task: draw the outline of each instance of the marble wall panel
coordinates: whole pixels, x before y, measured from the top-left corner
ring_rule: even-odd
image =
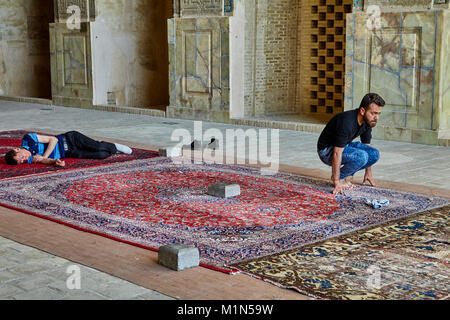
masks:
[[[442,74],[446,75],[442,79],[442,92],[443,98],[442,103],[443,111],[446,116],[443,117],[444,121],[441,126],[446,129],[450,129],[450,63],[443,63],[442,70]],[[443,42],[442,47],[443,57],[440,61],[450,61],[450,13],[448,10],[445,14],[445,28],[442,29],[446,31],[443,36]]]
[[[420,77],[420,88],[419,105],[417,109],[417,125],[415,128],[419,129],[436,130],[438,129],[438,123],[435,122],[433,116],[438,112],[435,101],[434,96],[435,91],[436,93],[435,78],[436,73],[435,70],[426,70],[422,69]]]
[[[176,61],[177,61],[175,53],[176,53],[176,26],[175,19],[168,19],[168,39],[169,61],[169,92],[170,106],[176,106],[176,98],[175,93],[180,90],[179,85],[179,81],[177,81],[179,77],[176,72]]]
[[[63,86],[72,85],[88,86],[88,74],[90,71],[87,62],[87,42],[88,38],[84,35],[72,34],[64,34],[62,38],[63,62]]]
[[[169,25],[175,30],[170,32],[169,40],[171,44],[170,61],[172,73],[170,83],[171,107],[191,109],[190,115],[194,111],[197,116],[207,118],[215,111],[224,112],[229,112],[229,73],[229,18],[211,18],[173,19]]]
[[[185,94],[211,94],[212,84],[212,73],[211,75],[212,67],[212,37],[213,35],[211,30],[202,31],[188,30],[183,33],[183,43],[185,52],[184,56],[185,58],[183,62],[185,67],[184,71],[185,79]]]
[[[412,130],[407,128],[398,128],[390,126],[386,126],[383,133],[383,137],[382,138],[386,140],[391,140],[405,142],[412,142]]]
[[[92,75],[91,43],[90,40],[90,27],[89,23],[82,23],[82,30],[70,30],[65,23],[56,23],[50,25],[51,47],[50,45],[52,68],[52,90],[53,100],[55,104],[74,106],[91,106],[93,94]]]
[[[450,137],[450,62],[450,10],[442,12],[442,24],[439,30],[440,40],[441,38],[440,49],[440,58],[438,61],[441,67],[440,76],[440,85],[439,87],[440,97],[438,98],[440,103],[439,108],[439,125],[442,130],[447,132],[447,136]]]
[[[395,28],[385,28],[382,30],[374,32],[370,40],[371,44],[371,59],[370,63],[374,66],[394,72],[399,72],[400,64],[400,57],[399,53],[400,47],[400,41],[402,33],[399,29]]]
[[[405,67],[413,67],[422,65],[422,54],[421,50],[422,46],[422,27],[416,27],[414,28],[403,28],[403,32],[401,34],[401,44],[402,51],[400,55],[401,59],[400,64]]]
[[[402,14],[402,28],[409,30],[414,29],[420,37],[420,42],[418,42],[421,51],[420,55],[421,59],[419,62],[418,66],[423,67],[430,68],[434,67],[435,56],[436,48],[436,36],[437,18],[438,12],[434,11],[435,12],[411,13],[406,13]],[[404,41],[402,44],[408,48],[410,45]]]
[[[381,28],[370,30],[367,25],[367,13],[354,13],[352,19],[354,23],[353,33],[347,32],[347,48],[351,49],[347,56],[347,63],[346,78],[349,82],[346,87],[346,110],[357,107],[363,95],[368,92],[377,92],[386,100],[387,104],[383,109],[382,116],[375,131],[375,135],[384,139],[416,142],[421,143],[435,144],[440,130],[445,129],[445,125],[447,116],[441,117],[445,107],[440,107],[441,96],[445,90],[442,75],[449,73],[444,71],[447,64],[442,62],[448,57],[438,59],[437,53],[445,54],[446,50],[438,50],[445,43],[444,36],[440,41],[440,34],[445,32],[445,21],[443,17],[448,14],[443,10],[437,11],[419,12],[381,13],[382,22]],[[439,89],[438,82],[442,83]]]
[[[355,33],[354,31],[355,19],[355,14],[346,14],[346,46],[345,69],[345,78],[344,101],[344,110],[348,110],[353,109],[353,86],[354,78],[353,74],[354,64],[354,56],[355,52],[354,50],[355,44],[354,37]]]

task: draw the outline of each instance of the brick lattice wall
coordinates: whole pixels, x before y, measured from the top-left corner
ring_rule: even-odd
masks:
[[[245,87],[245,116],[296,113],[302,113],[328,116],[343,111],[344,103],[345,52],[346,14],[352,11],[353,0],[248,0],[244,2],[246,14]]]
[[[302,1],[301,14],[300,40],[301,44],[300,86],[301,96],[300,102],[303,113],[320,114],[335,114],[343,111],[345,64],[345,56],[346,14],[352,12],[352,0],[309,0]]]

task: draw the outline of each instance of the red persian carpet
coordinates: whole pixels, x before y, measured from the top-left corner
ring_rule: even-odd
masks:
[[[157,158],[131,161],[79,170],[63,171],[0,181],[0,203],[5,206],[76,228],[156,251],[162,244],[181,243],[196,246],[200,252],[202,266],[229,272],[231,264],[284,251],[369,227],[449,204],[449,199],[439,198],[429,198],[421,195],[365,186],[336,197],[331,195],[332,185],[325,181],[307,178],[299,175],[280,172],[273,176],[263,176],[257,168],[211,164],[175,164],[169,158]],[[216,182],[237,183],[241,186],[241,196],[226,199],[213,197],[206,194],[209,185]],[[377,210],[366,204],[366,198],[390,200],[390,205]]]
[[[139,149],[133,149],[133,154],[131,155],[120,154],[114,155],[104,160],[69,159],[65,159],[66,164],[66,168],[59,168],[52,166],[37,164],[27,164],[19,166],[10,166],[5,163],[4,155],[13,148],[20,147],[22,137],[30,131],[6,131],[4,132],[0,132],[0,179],[10,178],[24,176],[34,174],[39,174],[64,170],[70,170],[79,168],[83,168],[127,161],[157,157],[159,152]]]

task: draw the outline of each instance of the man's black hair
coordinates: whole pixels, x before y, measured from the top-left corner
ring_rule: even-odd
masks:
[[[8,165],[18,165],[18,163],[14,157],[16,156],[16,152],[13,150],[12,150],[5,154],[5,160]]]
[[[360,105],[359,109],[363,108],[367,110],[372,103],[374,103],[379,106],[382,107],[384,107],[386,103],[385,102],[383,98],[379,95],[375,93],[369,93],[365,95]]]

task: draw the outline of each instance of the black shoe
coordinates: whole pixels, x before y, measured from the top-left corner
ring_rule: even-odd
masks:
[[[202,146],[201,142],[197,141],[199,140],[194,140],[191,144],[191,150],[196,150],[201,149]]]
[[[216,138],[212,138],[210,143],[208,144],[208,148],[212,149],[214,150],[219,148],[219,142],[220,141],[216,140]]]

